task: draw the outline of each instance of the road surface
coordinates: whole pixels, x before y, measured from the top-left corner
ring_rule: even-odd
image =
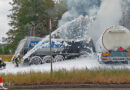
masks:
[[[36,89],[39,90],[130,90],[130,88],[55,88],[53,89]],[[34,89],[18,89],[21,90],[36,90]],[[17,89],[8,89],[11,90],[19,90]]]
[[[68,85],[65,84],[61,85],[29,85],[25,86],[27,85],[21,86],[16,85],[18,86],[12,86],[8,87],[9,89],[10,90],[130,90],[130,84],[72,84]]]

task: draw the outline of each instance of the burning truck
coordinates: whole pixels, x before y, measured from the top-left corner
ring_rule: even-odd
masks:
[[[52,57],[50,55],[50,44],[49,39],[44,39],[46,40],[41,41],[41,38],[37,37],[26,37],[25,39],[21,40],[15,53],[17,54],[15,55],[23,55],[23,56],[29,51],[35,47],[40,41],[41,43],[36,47],[40,47],[31,54],[28,58],[22,59],[23,64],[30,64],[28,65],[35,64],[35,65],[47,63],[51,62],[51,57],[52,59],[53,57],[53,62],[64,61],[62,60],[70,59],[81,56],[81,55],[85,55],[87,56],[92,53],[96,51],[95,50],[93,42],[91,38],[84,39],[72,40],[73,39],[69,40],[61,39],[57,37],[53,38],[52,36],[51,46],[52,50],[51,54],[52,52]]]
[[[111,27],[106,30],[105,31],[102,36],[101,43],[102,41],[101,47],[104,47],[100,50],[102,51],[99,57],[99,61],[102,63],[109,64],[117,63],[120,64],[118,63],[128,64],[130,61],[130,31],[124,27],[122,26],[113,26]]]
[[[19,55],[21,55],[24,57],[21,59],[22,63],[37,64],[45,63],[50,62],[51,58],[53,58],[53,60],[54,62],[66,60],[77,57],[87,55],[85,56],[92,55],[94,51],[95,53],[95,47],[91,38],[88,33],[88,28],[90,24],[93,20],[94,17],[82,16],[81,14],[81,16],[72,21],[68,22],[60,27],[56,30],[51,33],[51,35],[52,41],[50,45],[49,36],[48,34],[45,38],[33,37],[26,37],[25,39],[21,40],[20,44],[19,44],[17,49],[15,53],[16,57]],[[50,46],[51,46],[52,52],[52,57],[50,55]]]

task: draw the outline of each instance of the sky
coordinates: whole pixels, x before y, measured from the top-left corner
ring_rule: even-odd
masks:
[[[11,9],[11,5],[8,3],[13,0],[0,0],[0,44],[2,41],[2,37],[6,37],[7,36],[6,33],[6,31],[7,33],[10,27],[8,24],[9,22],[9,18],[6,16],[10,14],[10,11],[9,10]]]

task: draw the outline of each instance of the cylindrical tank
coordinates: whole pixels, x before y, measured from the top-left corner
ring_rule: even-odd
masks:
[[[130,46],[130,31],[126,28],[122,26],[113,26],[111,27],[104,31],[106,32],[103,33],[102,40],[102,45],[105,49],[105,50],[109,51],[107,50],[112,50],[116,48],[123,47],[124,49],[128,49]]]

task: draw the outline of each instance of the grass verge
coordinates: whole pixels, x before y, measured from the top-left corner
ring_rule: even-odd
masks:
[[[0,55],[0,56],[4,62],[10,62],[13,55]]]
[[[50,84],[91,84],[89,83],[94,84],[98,83],[105,84],[109,84],[114,83],[118,84],[125,83],[130,83],[130,70],[125,69],[123,70],[74,70],[70,72],[65,71],[67,70],[62,70],[55,72],[52,73],[52,75],[49,73],[43,73],[39,72],[37,73],[33,72],[27,73],[19,73],[16,75],[10,74],[6,75],[4,74],[0,75],[1,76],[2,76],[4,82],[11,83],[15,85],[38,85],[43,84],[41,85]]]

